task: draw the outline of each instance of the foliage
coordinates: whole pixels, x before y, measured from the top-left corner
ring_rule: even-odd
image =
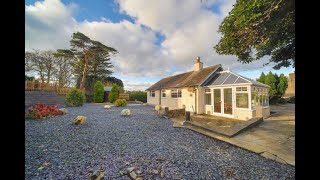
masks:
[[[118,99],[119,93],[119,86],[117,84],[113,84],[111,91],[110,91],[108,99],[110,103],[111,102],[112,103]]]
[[[231,11],[227,17],[223,21],[219,27],[219,32],[222,32],[222,37],[218,43],[214,48],[219,54],[230,55],[234,55],[238,57],[238,62],[247,63],[260,59],[265,56],[271,56],[269,63],[275,63],[274,69],[279,69],[283,67],[295,66],[295,1],[291,0],[237,0]]]
[[[290,103],[295,104],[295,96],[292,96],[291,98],[290,96],[287,102]]]
[[[279,98],[278,102],[279,104],[283,104],[287,103],[287,100],[283,98]]]
[[[85,96],[84,92],[80,90],[75,88],[71,88],[67,94],[65,98],[65,104],[68,106],[82,106],[85,102]]]
[[[73,33],[72,38],[70,41],[71,50],[65,50],[59,49],[58,54],[61,57],[74,57],[75,61],[73,65],[74,67],[74,73],[77,79],[81,79],[78,87],[82,90],[85,89],[85,84],[88,75],[94,76],[94,82],[97,77],[103,78],[112,73],[111,68],[113,67],[110,61],[110,54],[116,54],[118,51],[113,48],[105,45],[97,41],[92,40],[81,32]]]
[[[115,77],[110,76],[103,79],[104,82],[109,82],[116,83],[118,86],[123,87],[124,87],[122,80]]]
[[[57,106],[55,105],[46,105],[42,103],[37,103],[36,105],[32,106],[32,108],[27,112],[26,116],[32,119],[36,119],[45,118],[51,116],[63,115],[63,111],[59,110]]]
[[[134,100],[140,101],[146,103],[147,101],[147,92],[143,91],[131,91],[133,92],[129,92],[129,95],[130,101],[136,101]]]
[[[127,101],[124,99],[117,99],[114,103],[116,107],[123,106],[123,107],[127,105]]]
[[[265,84],[269,85],[270,86],[269,93],[269,98],[271,99],[275,96],[277,92],[276,81],[274,74],[271,71],[266,75],[265,80]]]
[[[263,71],[260,76],[257,80],[258,82],[265,83],[265,75]]]
[[[25,64],[26,70],[28,66],[33,68],[29,69],[29,71],[31,70],[37,72],[37,73],[40,77],[42,83],[46,82],[49,83],[52,77],[54,71],[54,67],[55,59],[52,53],[52,51],[46,51],[32,50],[34,51],[26,52],[25,53]]]
[[[274,75],[271,71],[265,76],[263,72],[257,80],[258,81],[265,84],[269,85],[271,87],[269,90],[269,95],[270,103],[274,104],[275,103],[280,103],[285,101],[279,99],[284,95],[286,90],[288,86],[288,81],[285,75],[281,73],[279,77],[276,73]],[[279,102],[280,101],[282,102]]]
[[[285,92],[288,86],[288,79],[283,75],[285,74],[281,74],[279,78],[279,82],[277,86],[277,94],[280,98],[281,97],[285,94]]]
[[[36,78],[33,76],[29,76],[25,75],[25,80],[28,81],[32,81]]]
[[[104,100],[104,86],[102,82],[101,81],[97,81],[94,86],[94,98],[93,96],[94,102],[99,103],[103,102]]]

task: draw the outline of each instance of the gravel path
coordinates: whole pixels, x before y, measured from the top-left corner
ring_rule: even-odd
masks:
[[[25,179],[87,179],[98,170],[105,171],[104,179],[131,179],[123,172],[130,167],[135,167],[135,172],[140,174],[145,179],[295,179],[295,168],[291,166],[282,164],[262,157],[256,154],[221,141],[213,139],[184,128],[172,128],[172,121],[157,117],[151,107],[142,105],[125,107],[131,109],[132,117],[120,117],[122,107],[105,110],[102,106],[96,106],[87,103],[82,107],[67,108],[69,112],[65,115],[41,120],[25,120]],[[69,124],[77,115],[83,115],[87,117],[87,123],[79,126]]]

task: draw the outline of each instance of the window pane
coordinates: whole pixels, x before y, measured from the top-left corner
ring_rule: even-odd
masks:
[[[206,93],[205,96],[205,104],[207,105],[211,105],[212,100],[211,99],[211,93]]]
[[[214,89],[214,112],[221,113],[221,93],[220,89]]]
[[[232,114],[232,90],[231,88],[227,88],[225,89],[224,90],[224,113],[227,114]]]
[[[252,92],[251,96],[252,100],[251,98],[252,108],[254,108],[256,107],[257,100],[256,93]]]
[[[242,87],[242,91],[247,91],[247,87]]]
[[[205,92],[211,92],[211,89],[205,89]]]
[[[246,108],[250,107],[248,105],[248,93],[236,93],[236,107],[242,108]]]
[[[241,91],[241,87],[236,87],[236,91]]]

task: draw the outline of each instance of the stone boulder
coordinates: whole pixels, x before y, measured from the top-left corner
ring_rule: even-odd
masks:
[[[106,105],[105,104],[104,109],[110,109],[112,107],[110,105]]]
[[[130,116],[131,115],[131,111],[128,109],[123,109],[121,112],[121,116]]]
[[[72,122],[72,124],[79,125],[80,123],[80,125],[84,123],[85,123],[87,118],[84,116],[77,116]]]
[[[69,113],[67,112],[69,111],[65,108],[60,108],[62,109],[58,109],[63,112],[63,114]]]
[[[155,108],[156,111],[160,111],[162,109],[161,106],[162,105],[156,105]]]

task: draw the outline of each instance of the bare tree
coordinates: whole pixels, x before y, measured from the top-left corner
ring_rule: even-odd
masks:
[[[30,71],[35,71],[40,77],[42,83],[46,82],[49,83],[52,77],[51,78],[52,73],[54,70],[55,57],[53,55],[51,51],[44,51],[34,50],[31,52],[25,52],[25,57],[26,71],[27,69]]]

